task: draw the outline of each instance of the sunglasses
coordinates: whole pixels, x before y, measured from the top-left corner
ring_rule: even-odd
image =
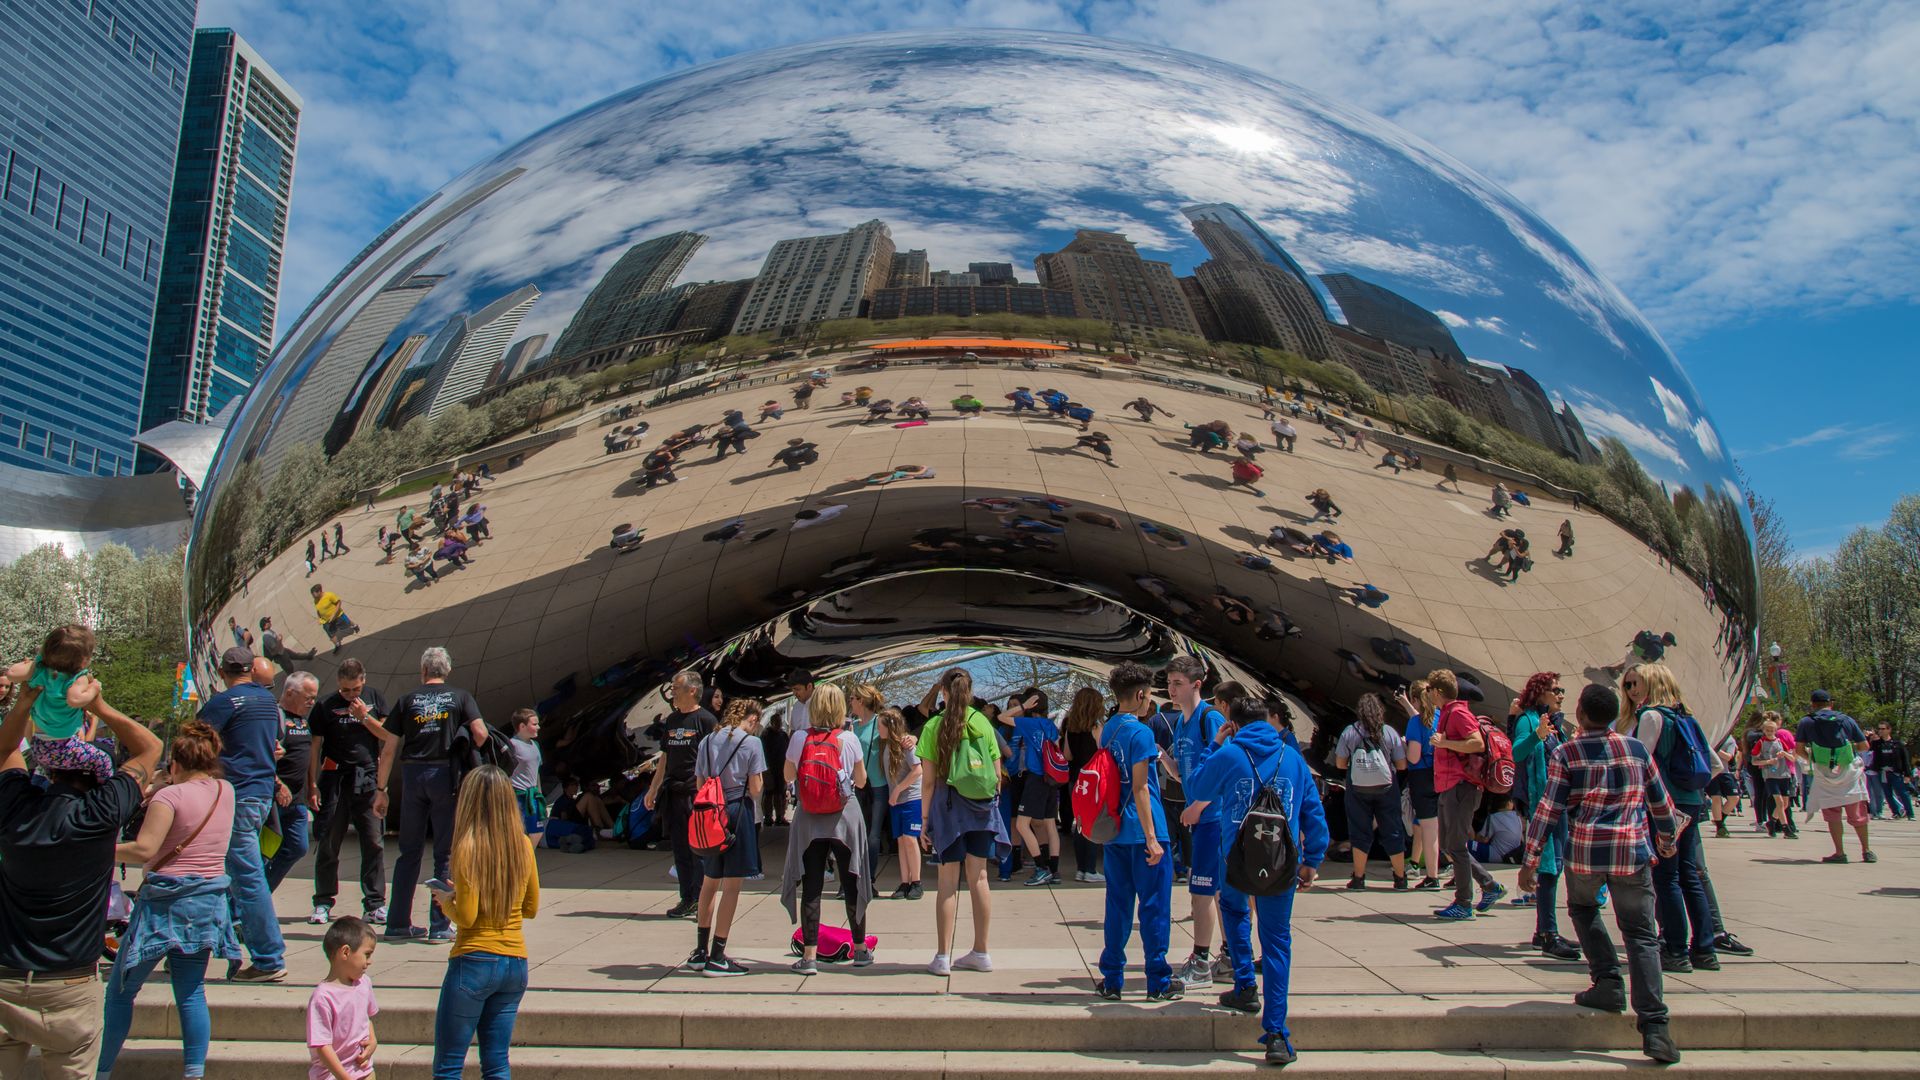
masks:
[[[1565,692],[1563,688],[1558,686],[1555,686],[1550,688],[1548,692],[1554,694],[1563,695]]]

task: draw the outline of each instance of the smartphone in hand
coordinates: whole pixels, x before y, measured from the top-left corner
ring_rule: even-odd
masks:
[[[454,889],[452,883],[438,878],[430,878],[425,883],[426,887],[430,890],[438,892],[443,892],[449,895],[453,895]]]

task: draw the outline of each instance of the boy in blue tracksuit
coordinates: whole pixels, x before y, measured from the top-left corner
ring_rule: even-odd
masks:
[[[1115,698],[1116,713],[1104,723],[1099,744],[1114,755],[1123,787],[1119,833],[1105,847],[1106,896],[1105,943],[1099,959],[1100,979],[1095,988],[1101,998],[1118,999],[1123,985],[1127,946],[1137,914],[1145,956],[1148,1001],[1178,1000],[1185,992],[1166,961],[1171,925],[1172,866],[1162,843],[1168,825],[1159,800],[1158,764],[1160,752],[1152,731],[1138,717],[1149,706],[1153,672],[1137,662],[1124,662],[1111,670],[1108,684]]]
[[[1237,731],[1187,783],[1188,813],[1197,820],[1209,804],[1219,803],[1222,816],[1222,852],[1230,849],[1258,789],[1275,788],[1286,805],[1300,853],[1299,888],[1310,888],[1328,849],[1329,835],[1324,811],[1312,773],[1299,751],[1286,746],[1264,703],[1248,697],[1234,703],[1231,720]],[[1259,924],[1263,1001],[1255,994],[1256,978],[1249,929],[1249,897],[1222,881],[1219,902],[1234,970],[1235,988],[1218,999],[1223,1006],[1262,1014],[1267,1062],[1284,1066],[1295,1058],[1286,1022],[1291,953],[1291,917],[1295,891],[1251,899]]]
[[[1187,840],[1188,885],[1193,923],[1194,951],[1176,973],[1186,989],[1213,984],[1211,946],[1216,939],[1218,917],[1216,900],[1221,874],[1221,815],[1219,806],[1208,806],[1190,823],[1183,814],[1180,822],[1190,830]],[[1198,775],[1208,758],[1215,753],[1226,722],[1218,709],[1201,697],[1201,686],[1207,674],[1204,663],[1190,654],[1172,658],[1164,668],[1168,695],[1177,712],[1172,718],[1172,736],[1167,752],[1171,772],[1183,782]]]

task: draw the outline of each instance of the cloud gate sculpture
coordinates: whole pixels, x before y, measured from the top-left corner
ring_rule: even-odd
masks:
[[[1494,716],[1537,669],[1604,679],[1642,631],[1660,637],[1697,716],[1724,727],[1751,685],[1756,588],[1747,511],[1725,452],[1692,387],[1651,328],[1559,235],[1494,185],[1382,121],[1208,58],[1082,37],[973,32],[868,36],[741,56],[670,76],[583,110],[465,173],[377,236],[295,322],[234,422],[198,508],[188,570],[198,674],[239,624],[269,617],[324,679],[350,655],[386,690],[410,687],[423,646],[444,643],[490,717],[536,703],[563,740],[650,718],[664,676],[692,662],[731,691],[768,693],[794,663],[827,675],[932,647],[1004,647],[1092,668],[1197,649],[1225,673],[1292,696],[1324,719],[1437,666],[1468,673]],[[322,626],[315,598],[337,598],[353,625]]]

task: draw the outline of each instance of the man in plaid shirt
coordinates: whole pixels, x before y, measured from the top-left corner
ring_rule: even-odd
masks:
[[[1555,750],[1549,762],[1546,789],[1529,822],[1520,889],[1531,892],[1543,845],[1563,812],[1570,815],[1570,842],[1564,869],[1570,915],[1590,970],[1593,986],[1575,995],[1576,1005],[1622,1013],[1628,1003],[1616,948],[1598,920],[1598,892],[1610,888],[1617,925],[1626,946],[1632,1001],[1646,1056],[1663,1065],[1679,1061],[1680,1055],[1669,1034],[1668,1011],[1662,998],[1662,975],[1651,867],[1655,848],[1648,828],[1650,816],[1660,858],[1673,858],[1680,823],[1673,803],[1643,743],[1610,729],[1620,709],[1617,694],[1606,686],[1587,685],[1575,708],[1580,732]]]

